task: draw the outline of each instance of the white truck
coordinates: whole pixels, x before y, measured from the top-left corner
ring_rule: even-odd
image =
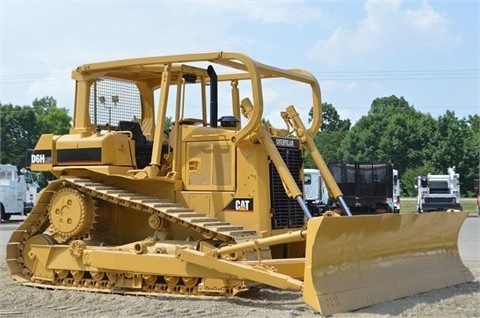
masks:
[[[417,197],[417,212],[420,213],[436,211],[458,210],[462,210],[462,207],[460,203],[460,186],[459,181],[460,175],[455,172],[455,167],[449,167],[446,175],[434,175],[430,174],[417,176],[415,186],[418,192]]]
[[[322,215],[326,211],[329,200],[329,195],[328,190],[318,169],[303,169],[304,179],[304,199],[312,215],[317,216]]]
[[[36,200],[39,187],[37,175],[24,168],[19,171],[16,166],[9,164],[0,164],[0,214],[1,220],[9,220],[12,215],[25,215],[31,211]]]
[[[331,163],[328,166],[343,195],[345,201],[353,214],[400,213],[400,186],[398,174],[398,170],[394,169],[392,165],[387,163]],[[327,210],[336,210],[337,206],[329,197],[328,190],[325,185],[319,171],[315,169],[304,169],[304,198],[312,214],[320,215]]]

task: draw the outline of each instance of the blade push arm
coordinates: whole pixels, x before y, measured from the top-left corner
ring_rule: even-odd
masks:
[[[303,211],[307,219],[311,219],[312,216],[303,198],[302,193],[295,181],[274,143],[270,134],[262,123],[251,138],[259,141],[262,145],[274,164],[282,181],[288,196],[296,199]],[[244,113],[247,118],[250,118],[253,108],[253,106],[248,98],[244,98],[241,103]]]
[[[348,216],[352,216],[352,215],[346,203],[343,198],[343,195],[323,158],[317,148],[313,140],[313,138],[309,130],[306,129],[297,112],[293,105],[286,108],[288,116],[292,123],[295,130],[300,141],[304,146],[310,153],[324,180],[326,185],[333,197],[337,200],[344,211]]]

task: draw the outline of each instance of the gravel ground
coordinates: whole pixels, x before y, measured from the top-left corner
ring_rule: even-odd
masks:
[[[0,284],[1,288],[0,307],[0,316],[11,317],[151,317],[257,317],[320,317],[311,308],[304,303],[300,293],[266,288],[231,298],[192,298],[164,296],[154,297],[133,296],[58,290],[48,290],[20,285],[11,279],[6,265],[3,260],[0,264]],[[479,305],[480,301],[480,262],[465,262],[477,279],[472,282],[416,295],[362,309],[354,312],[334,315],[333,317],[473,317],[478,317],[480,313]]]
[[[220,318],[245,317],[253,318],[262,317],[268,318],[279,317],[321,317],[304,303],[299,292],[282,291],[266,287],[229,298],[193,298],[166,296],[150,297],[95,293],[61,290],[48,290],[20,285],[11,278],[5,262],[5,246],[11,233],[18,225],[18,220],[0,225],[0,317],[49,317],[53,318],[78,317],[212,317]],[[334,317],[353,317],[358,318],[393,317],[480,317],[480,255],[479,251],[480,231],[480,218],[476,215],[467,219],[460,233],[460,255],[475,277],[475,281],[416,295],[369,307],[349,313],[332,315]]]

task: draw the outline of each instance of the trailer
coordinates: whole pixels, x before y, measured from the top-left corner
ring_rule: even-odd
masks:
[[[392,164],[388,163],[377,163],[356,162],[352,163],[329,163],[328,167],[343,194],[347,205],[353,214],[369,214],[400,213],[400,187],[398,175],[398,170],[394,169]],[[334,210],[338,208],[333,201],[330,208]]]

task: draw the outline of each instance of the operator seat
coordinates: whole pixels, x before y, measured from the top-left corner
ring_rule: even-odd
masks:
[[[144,136],[139,123],[132,121],[119,121],[118,125],[118,129],[122,131],[130,131],[132,134],[132,138],[135,142],[135,155],[138,169],[142,169],[149,164],[151,159],[153,142],[150,141]]]

